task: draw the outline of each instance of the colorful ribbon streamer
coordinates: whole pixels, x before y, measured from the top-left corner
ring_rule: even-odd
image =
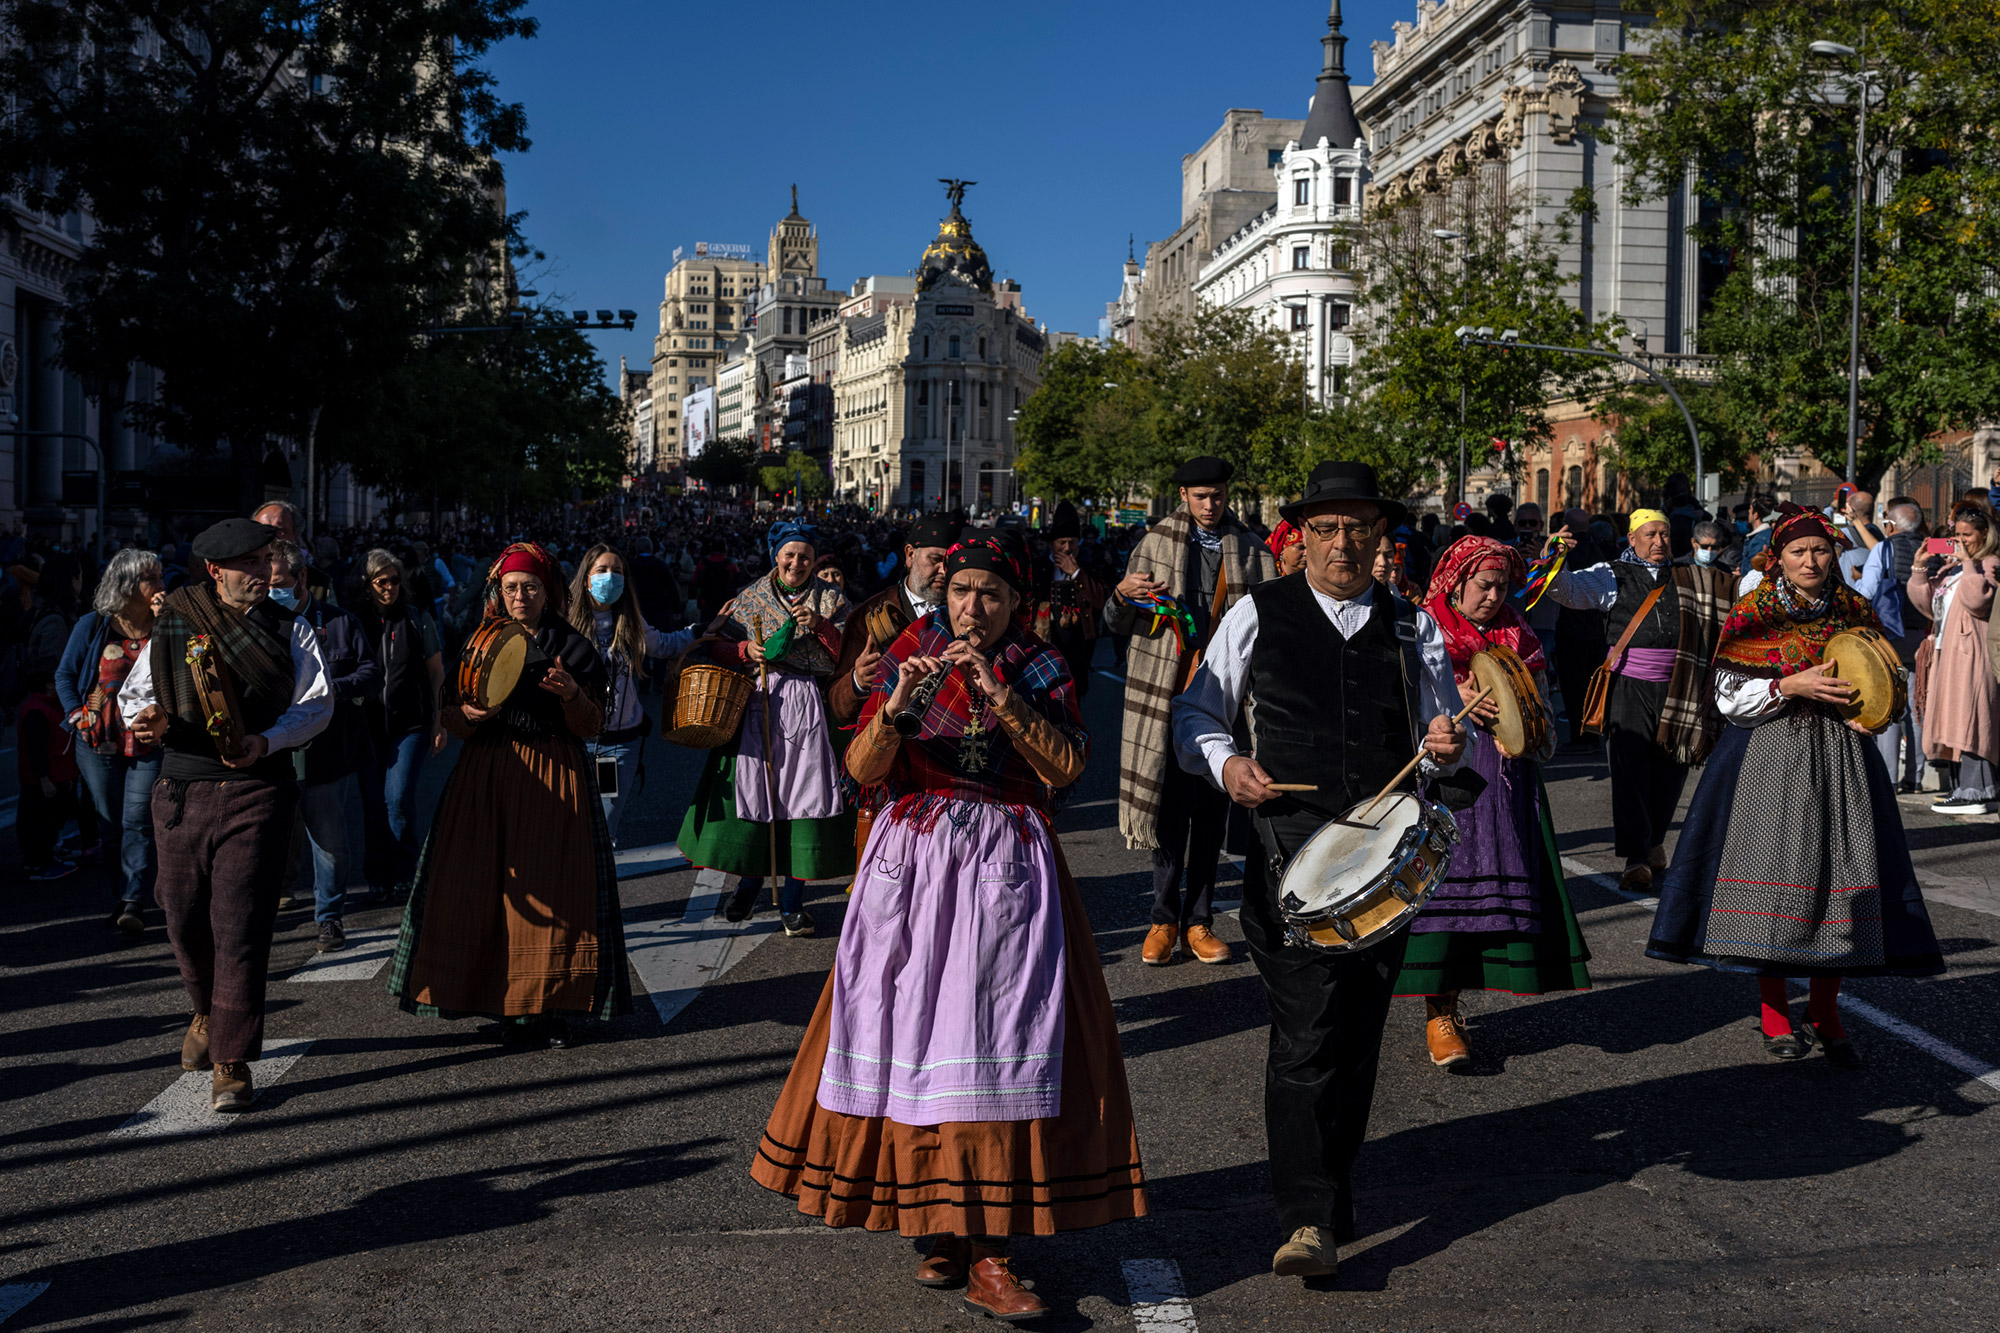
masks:
[[[1172,625],[1183,655],[1193,646],[1199,635],[1191,613],[1175,598],[1148,595],[1129,599],[1132,605],[1151,613],[1154,618],[1146,631],[1149,635],[1158,632],[1164,622]]]
[[[1532,610],[1546,593],[1555,576],[1562,570],[1568,547],[1566,543],[1559,543],[1549,556],[1538,558],[1530,563],[1528,577],[1523,587],[1515,596],[1521,601],[1524,610]]]

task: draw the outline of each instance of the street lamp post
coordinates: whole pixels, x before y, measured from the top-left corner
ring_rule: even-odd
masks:
[[[1464,367],[1461,363],[1459,391],[1459,446],[1458,499],[1460,503],[1467,503],[1468,473],[1469,469],[1468,442],[1466,433],[1467,391]],[[1440,242],[1454,242],[1466,240],[1466,233],[1451,229],[1435,228],[1431,235]],[[1462,343],[1468,328],[1461,327],[1458,331]],[[1463,281],[1463,267],[1465,252],[1461,249],[1460,254]]]
[[[1855,484],[1857,465],[1860,313],[1863,242],[1863,205],[1865,182],[1865,120],[1871,82],[1876,76],[1866,68],[1864,52],[1839,43],[1821,40],[1810,43],[1809,50],[1817,56],[1844,59],[1851,58],[1859,60],[1853,244],[1851,283],[1849,401],[1845,480]]]

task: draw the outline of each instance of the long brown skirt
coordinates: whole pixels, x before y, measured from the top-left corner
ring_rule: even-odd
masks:
[[[834,1226],[900,1232],[903,1236],[1053,1234],[1146,1215],[1147,1207],[1127,1083],[1115,1020],[1090,924],[1057,843],[1059,890],[1066,941],[1066,1014],[1061,1114],[1053,1119],[1001,1122],[951,1122],[921,1128],[878,1117],[856,1117],[824,1110],[815,1100],[829,1038],[833,977],[825,986],[750,1169],[754,1181],[798,1200],[799,1211]]]

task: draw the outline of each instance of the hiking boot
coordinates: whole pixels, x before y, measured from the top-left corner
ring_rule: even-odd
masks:
[[[215,1065],[212,1081],[212,1109],[218,1112],[235,1112],[248,1109],[256,1097],[249,1063],[245,1061],[227,1061]]]
[[[196,1014],[192,1019],[184,1037],[181,1059],[182,1070],[193,1072],[209,1068],[209,1029],[210,1021],[208,1015]]]
[[[1019,1322],[1037,1318],[1049,1312],[1048,1304],[1032,1292],[1012,1271],[1010,1257],[984,1250],[975,1245],[971,1249],[972,1263],[968,1271],[965,1304],[968,1312],[976,1312],[1008,1322]]]
[[[335,918],[321,922],[318,927],[317,952],[324,954],[344,949],[349,946],[344,933],[342,919]]]

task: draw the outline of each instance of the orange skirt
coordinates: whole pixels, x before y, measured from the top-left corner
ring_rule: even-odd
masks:
[[[799,1211],[834,1226],[898,1232],[905,1236],[1047,1235],[1146,1215],[1147,1208],[1129,1095],[1116,1024],[1090,924],[1057,843],[1055,847],[1064,927],[1066,1019],[1061,1114],[1053,1119],[1004,1122],[952,1122],[920,1128],[879,1117],[857,1117],[826,1111],[815,1100],[828,1042],[833,986],[830,974],[750,1170],[754,1181],[798,1200]]]

